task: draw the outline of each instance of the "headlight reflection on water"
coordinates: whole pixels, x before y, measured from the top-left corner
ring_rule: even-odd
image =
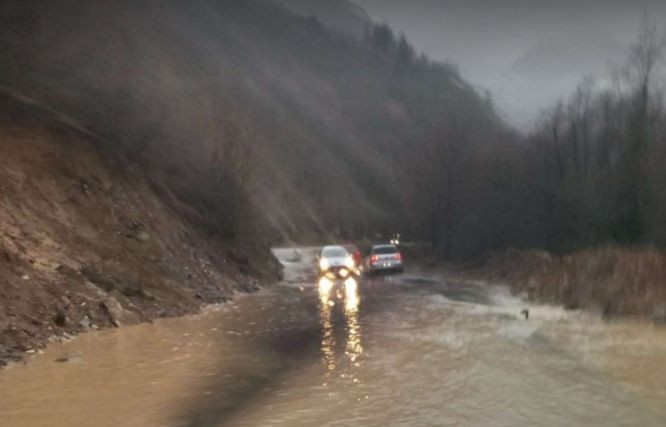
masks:
[[[342,373],[342,377],[351,378],[354,383],[360,382],[354,374],[353,370],[361,366],[360,357],[363,352],[361,329],[359,318],[360,303],[361,301],[357,282],[352,276],[343,281],[344,292],[333,292],[336,283],[326,277],[321,277],[318,288],[320,301],[320,310],[322,329],[322,337],[321,348],[323,357],[322,361],[328,375],[335,371],[337,366],[335,325],[333,319],[333,310],[335,306],[335,298],[344,299],[343,314],[344,312],[346,337],[345,355],[349,361],[352,372]]]
[[[328,306],[330,298],[330,292],[333,287],[333,282],[325,276],[320,279],[318,287],[319,291],[320,301],[322,304],[322,306]]]
[[[353,278],[349,278],[344,282],[345,292],[345,310],[347,314],[351,314],[358,311],[360,303],[360,300],[358,292],[358,286],[357,281]]]
[[[336,344],[333,323],[331,318],[333,302],[330,298],[330,294],[334,284],[331,280],[324,276],[320,279],[318,288],[320,300],[320,313],[322,324],[322,335],[321,348],[323,356],[322,362],[328,374],[335,370],[336,366],[335,350]]]
[[[358,360],[363,352],[359,319],[360,296],[359,295],[357,282],[352,278],[345,281],[345,312],[347,335],[347,344],[345,353],[355,367],[359,367],[360,363]]]

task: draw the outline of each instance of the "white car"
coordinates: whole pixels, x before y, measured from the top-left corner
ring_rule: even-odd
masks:
[[[376,245],[371,248],[369,256],[366,259],[364,265],[364,271],[368,273],[379,272],[384,271],[402,273],[403,271],[403,261],[402,256],[397,246],[392,244],[387,245]]]
[[[324,275],[346,278],[353,274],[355,267],[355,263],[353,258],[343,246],[326,246],[321,249],[318,259],[318,266],[321,274]]]

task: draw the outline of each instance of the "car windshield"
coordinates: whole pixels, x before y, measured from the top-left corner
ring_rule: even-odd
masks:
[[[375,254],[379,255],[392,254],[398,253],[398,249],[394,246],[383,246],[379,247],[374,247],[372,253]]]
[[[322,251],[322,257],[336,258],[345,257],[349,254],[347,252],[344,248],[338,247],[334,247],[330,248],[324,248]]]

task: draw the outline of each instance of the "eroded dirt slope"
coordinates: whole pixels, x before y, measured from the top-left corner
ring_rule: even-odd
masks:
[[[51,338],[98,328],[146,321],[163,316],[175,316],[197,311],[203,304],[224,301],[236,291],[249,291],[277,277],[277,268],[272,261],[253,262],[248,255],[208,237],[177,214],[166,190],[157,191],[142,175],[138,168],[133,169],[120,159],[111,159],[98,152],[95,138],[48,112],[2,100],[0,106],[0,363],[19,358],[24,352],[36,350]]]

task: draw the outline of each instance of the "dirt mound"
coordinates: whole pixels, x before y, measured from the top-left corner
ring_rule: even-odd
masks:
[[[39,348],[52,337],[75,333],[94,328],[136,323],[164,316],[175,316],[195,312],[204,304],[225,301],[237,290],[249,291],[276,277],[278,267],[271,261],[256,262],[240,251],[213,240],[181,218],[165,196],[165,190],[157,191],[140,173],[125,166],[126,162],[105,157],[96,150],[90,136],[46,112],[35,112],[33,107],[2,100],[0,104],[0,292],[0,362],[18,358],[24,352]]]

